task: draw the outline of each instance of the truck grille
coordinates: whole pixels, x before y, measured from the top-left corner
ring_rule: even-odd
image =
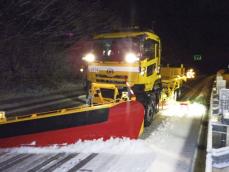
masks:
[[[103,78],[107,78],[120,79],[126,79],[129,77],[125,75],[121,75],[109,76],[100,74],[96,74],[96,77]]]
[[[126,84],[126,81],[110,80],[106,79],[108,80],[104,79],[96,79],[96,82],[104,83],[117,84]]]
[[[120,75],[110,76],[100,74],[96,74],[96,82],[104,83],[117,84],[126,84],[126,79],[127,81],[128,76],[124,75]]]

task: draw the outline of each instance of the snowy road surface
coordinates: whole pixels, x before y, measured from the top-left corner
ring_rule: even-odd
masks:
[[[9,149],[0,149],[0,171],[61,171],[59,172],[65,171],[104,172],[188,172],[192,170],[197,148],[197,142],[202,119],[206,112],[205,104],[209,91],[211,77],[208,77],[196,85],[186,97],[195,97],[195,99],[189,102],[184,103],[174,102],[169,102],[167,107],[159,112],[152,125],[146,129],[144,134],[141,139],[135,140],[130,140],[126,138],[120,139],[112,139],[105,141],[101,139],[92,141],[76,142],[75,144],[63,146],[53,146],[42,148],[28,147],[24,147]]]

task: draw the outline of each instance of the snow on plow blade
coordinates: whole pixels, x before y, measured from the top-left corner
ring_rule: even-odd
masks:
[[[32,143],[36,146],[45,146],[55,144],[68,144],[75,143],[78,139],[86,140],[102,138],[105,140],[114,137],[127,137],[135,140],[142,132],[144,124],[144,108],[142,104],[136,101],[122,101],[117,103],[110,103],[101,105],[66,109],[59,111],[48,112],[24,117],[19,117],[13,120],[0,120],[0,147],[12,147],[24,145],[28,145]]]

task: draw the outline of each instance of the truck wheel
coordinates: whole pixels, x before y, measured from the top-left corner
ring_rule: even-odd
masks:
[[[154,93],[152,93],[148,95],[147,100],[145,104],[145,110],[144,123],[146,127],[151,125],[152,122],[156,112],[156,97]]]

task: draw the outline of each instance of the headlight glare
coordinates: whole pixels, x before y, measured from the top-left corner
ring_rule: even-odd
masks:
[[[125,56],[125,61],[129,63],[133,63],[140,60],[139,59],[136,55],[137,54],[131,53],[127,53]]]
[[[195,73],[193,69],[189,69],[186,74],[187,78],[192,79],[190,78],[195,78]]]
[[[95,55],[91,53],[87,54],[82,58],[82,59],[88,62],[94,62],[95,60]]]

